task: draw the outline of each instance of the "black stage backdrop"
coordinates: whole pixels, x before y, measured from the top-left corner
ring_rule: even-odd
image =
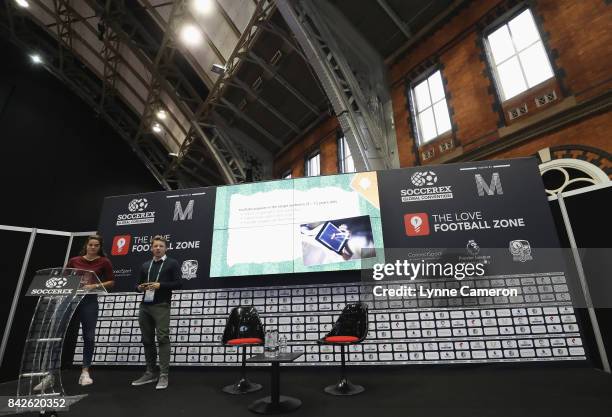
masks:
[[[453,249],[440,256],[424,257],[433,262],[447,262],[457,256],[472,257],[472,262],[487,258],[486,276],[541,273],[565,272],[569,283],[573,280],[570,272],[566,271],[558,252],[550,252],[552,248],[559,248],[559,241],[535,158],[517,159],[410,168],[377,172],[386,263],[394,263],[394,247],[404,252],[417,253],[425,248]],[[169,255],[181,262],[184,289],[201,289],[279,286],[297,291],[301,284],[328,284],[342,282],[359,282],[362,271],[354,271],[258,275],[209,279],[210,263],[220,260],[210,259],[216,189],[212,187],[171,192],[146,193],[106,198],[99,228],[107,240],[105,248],[110,255],[117,275],[117,291],[133,291],[138,269],[150,256],[151,237],[156,234],[165,235],[170,242]],[[544,291],[542,298],[531,296],[530,283],[522,283],[525,293],[515,300],[504,297],[489,300],[485,297],[466,301],[458,310],[476,305],[499,308],[527,303],[532,308],[555,299],[570,301],[567,289]],[[193,314],[190,302],[181,303],[181,314],[176,304],[174,317],[205,314],[208,320],[214,319],[217,327],[224,321],[226,312],[210,307]],[[112,297],[107,297],[109,306],[107,316],[117,321],[122,317],[133,321],[132,312],[120,299],[115,305]],[[102,353],[96,361],[108,364],[139,362],[137,351],[126,362],[114,353]],[[286,311],[308,311],[305,315],[330,315],[330,310],[317,310],[321,304],[314,303],[311,310],[266,310],[270,318]],[[580,330],[557,326],[547,333],[546,327],[541,326],[546,337],[563,337],[563,330],[572,336]],[[513,241],[530,256],[527,262],[519,261],[511,251]],[[374,332],[368,340],[370,348],[390,341]],[[196,348],[213,348],[215,340],[194,340]],[[278,187],[269,182],[265,189],[275,191]],[[274,242],[260,241],[260,243],[274,249]],[[214,362],[232,362],[231,355]],[[520,339],[519,333],[511,333],[510,339]],[[311,338],[294,344],[309,345]],[[376,312],[384,313],[388,307],[380,307]],[[413,307],[396,307],[408,311]],[[449,301],[445,306],[458,306]],[[334,307],[333,314],[342,307]],[[530,362],[534,359],[517,359]],[[211,361],[207,356],[203,363]]]
[[[489,161],[392,170],[379,172],[379,188],[385,248],[465,248],[468,241],[473,240],[482,248],[508,248],[511,240],[527,240],[533,248],[554,248],[559,246],[542,181],[535,158]],[[465,221],[478,223],[482,228],[452,231],[441,230],[441,226]],[[406,225],[412,213],[423,215],[421,233],[410,236],[410,225]],[[425,222],[429,223],[429,232],[425,232]],[[440,229],[435,230],[436,223]]]
[[[536,256],[537,248],[558,248],[559,242],[535,158],[521,158],[512,160],[489,161],[381,171],[377,172],[383,234],[387,263],[394,262],[395,248],[456,248],[465,255],[469,245],[476,245],[481,256],[490,256],[487,273],[551,271],[559,264],[546,250],[546,256]],[[144,261],[150,258],[150,240],[156,234],[166,236],[170,242],[169,255],[175,257],[183,267],[184,289],[257,285],[303,284],[301,277],[312,274],[287,274],[207,279],[209,275],[216,187],[208,187],[175,192],[146,193],[112,197],[105,199],[98,229],[106,239],[105,248],[114,266],[117,279],[116,291],[133,291],[138,270]],[[347,280],[359,280],[360,271],[318,272],[315,281],[310,278],[306,282],[335,282]],[[518,242],[532,251],[533,259],[529,262],[515,262],[509,252],[510,242]],[[471,225],[469,230],[450,230],[467,222]],[[418,217],[419,231],[415,232],[414,217]],[[499,249],[487,252],[491,248]]]
[[[559,241],[535,158],[520,158],[516,159],[462,163],[384,171],[378,172],[382,222],[387,264],[406,259],[405,247],[410,249],[412,259],[419,259],[419,252],[425,254],[422,259],[435,260],[422,249],[442,249],[442,257],[448,260],[478,261],[484,263],[487,275],[563,271],[562,253],[553,249],[559,247]],[[517,245],[517,252],[530,253],[530,259],[526,262],[517,261],[510,253],[510,247]]]
[[[133,291],[140,265],[151,258],[151,241],[153,236],[162,235],[169,241],[168,255],[176,259],[182,267],[183,289],[203,288],[209,271],[215,196],[215,187],[112,197],[105,199],[101,216],[99,230],[106,237],[105,248],[113,264],[116,278],[115,291]]]

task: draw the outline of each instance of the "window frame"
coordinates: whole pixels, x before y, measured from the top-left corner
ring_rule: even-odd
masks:
[[[304,176],[307,177],[316,176],[320,176],[321,174],[321,164],[320,153],[320,149],[316,149],[316,150],[309,153],[306,157],[304,163]],[[308,171],[309,161],[317,156],[319,156],[319,173],[316,175],[311,175]]]
[[[499,101],[502,105],[535,89],[541,85],[557,78],[557,74],[553,65],[553,60],[546,43],[532,6],[528,4],[523,3],[516,6],[501,16],[494,20],[491,24],[486,27],[482,33],[482,43],[486,58],[486,62],[490,71]],[[526,10],[530,11],[541,43],[545,53],[552,76],[533,86],[529,87],[527,78],[522,63],[518,57],[520,52],[518,52],[511,33],[511,40],[515,54],[503,61],[506,62],[513,57],[517,57],[523,79],[527,88],[521,92],[509,98],[505,98],[503,87],[498,73],[497,66],[494,59],[491,46],[488,37],[494,32],[504,26]],[[530,45],[522,49],[521,52],[532,46],[538,42],[535,42]]]
[[[346,137],[342,131],[337,131],[337,163],[338,173],[349,173],[356,172],[354,165],[354,160],[351,152],[347,157],[345,151],[351,149],[348,149],[348,143]],[[346,166],[345,164],[348,157],[350,157],[353,162],[353,171],[346,171]],[[346,143],[346,149],[344,143]]]
[[[453,134],[455,129],[452,119],[451,109],[448,102],[448,92],[445,84],[441,65],[437,64],[427,69],[411,80],[408,86],[410,112],[412,117],[413,133],[416,139],[417,147],[418,148],[428,145],[430,145],[439,139]],[[421,125],[417,106],[415,90],[416,86],[425,81],[431,76],[439,70],[444,94],[444,99],[449,117],[450,129],[437,135],[434,137],[426,141],[423,140],[421,130]],[[434,112],[434,123],[437,131],[437,125]],[[429,106],[433,109],[434,103]],[[430,98],[431,100],[431,92],[429,92]]]

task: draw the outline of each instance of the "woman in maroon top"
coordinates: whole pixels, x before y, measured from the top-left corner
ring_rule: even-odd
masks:
[[[103,250],[103,241],[101,236],[97,235],[93,235],[88,237],[79,255],[70,259],[65,267],[70,268],[74,268],[87,270],[95,272],[102,284],[89,284],[82,287],[85,289],[94,289],[101,286],[107,289],[111,288],[114,283],[114,277],[112,264],[106,256]],[[76,314],[81,324],[84,344],[82,372],[79,378],[79,385],[91,385],[93,381],[89,373],[95,347],[95,331],[98,315],[98,303],[96,294],[89,294],[84,296],[77,308]]]

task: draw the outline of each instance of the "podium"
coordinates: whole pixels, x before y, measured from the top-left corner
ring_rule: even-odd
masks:
[[[65,334],[71,319],[79,303],[86,295],[91,294],[108,293],[93,271],[69,268],[51,268],[37,271],[26,295],[39,297],[30,325],[25,343],[18,382],[17,397],[65,397],[61,377],[61,356]],[[74,397],[72,402],[77,401],[85,396]]]

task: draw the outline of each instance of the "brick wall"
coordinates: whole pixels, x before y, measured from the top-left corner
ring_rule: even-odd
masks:
[[[482,36],[483,29],[519,2],[512,0],[476,0],[461,9],[435,31],[389,65],[390,86],[399,156],[400,166],[413,166],[421,163],[415,143],[406,90],[407,81],[434,65],[438,65],[442,70],[453,127],[455,148],[449,151],[449,157],[461,159],[461,154],[504,141],[505,127],[511,125],[496,94],[494,82],[491,78],[483,49]],[[612,84],[612,37],[608,28],[612,17],[612,7],[604,0],[537,0],[532,9],[544,41],[552,58],[552,62],[557,78],[549,82],[560,96],[554,107],[569,96],[574,105],[579,105],[609,91]],[[538,136],[511,148],[489,154],[486,158],[517,157],[535,154],[540,148],[564,144],[582,144],[612,152],[612,142],[605,133],[612,130],[611,117],[599,115],[584,121],[580,120],[555,132]],[[325,120],[276,159],[274,171],[277,178],[290,168],[294,177],[304,176],[304,157],[317,148],[321,148],[321,174],[337,173],[337,148],[335,131],[338,127],[337,119],[332,116]],[[542,111],[531,105],[528,117],[522,117],[516,127],[527,131],[534,128],[529,122],[529,118]],[[534,96],[541,91],[528,91],[520,99],[532,103]],[[441,154],[430,163],[440,163],[446,160]]]
[[[505,159],[520,156],[536,155],[539,150],[550,147],[562,145],[584,145],[605,150],[610,153],[611,149],[609,128],[612,124],[612,113],[608,112],[588,118],[582,120],[564,129],[559,130],[549,134],[537,137],[527,142],[507,150],[501,151],[491,155],[487,159]]]
[[[321,169],[321,175],[338,173],[337,162],[337,132],[340,127],[336,116],[330,116],[298,140],[276,158],[273,171],[275,178],[278,178],[290,169],[293,177],[300,177],[304,176],[304,172],[305,158],[314,151],[318,149],[320,151]]]
[[[549,34],[548,44],[556,56],[555,60],[556,64],[565,74],[561,79],[571,93],[576,95],[578,101],[584,100],[610,89],[612,85],[612,37],[610,33],[610,23],[612,19],[612,7],[604,0],[583,0],[579,1],[563,0],[539,0],[537,4],[537,10],[542,19],[542,28]]]
[[[503,140],[503,127],[508,124],[495,90],[494,83],[488,72],[482,42],[482,30],[496,18],[515,5],[517,1],[472,1],[429,36],[414,46],[389,66],[396,133],[401,166],[411,166],[418,163],[406,92],[406,83],[430,66],[439,65],[442,69],[457,149],[453,150],[453,156]],[[532,9],[546,45],[553,58],[552,63],[561,91],[558,103],[562,102],[563,94],[570,96],[577,105],[609,91],[612,84],[612,37],[609,30],[609,23],[612,19],[612,8],[603,0],[538,0]],[[496,154],[491,157],[517,157],[532,154],[543,147],[559,144],[584,144],[612,152],[612,143],[604,133],[612,128],[610,117],[598,116],[583,122],[579,120],[574,124],[548,135],[543,135]],[[430,162],[443,162],[443,157]],[[528,124],[523,129],[531,129]],[[536,113],[530,110],[529,116]],[[584,134],[587,127],[589,134]]]

